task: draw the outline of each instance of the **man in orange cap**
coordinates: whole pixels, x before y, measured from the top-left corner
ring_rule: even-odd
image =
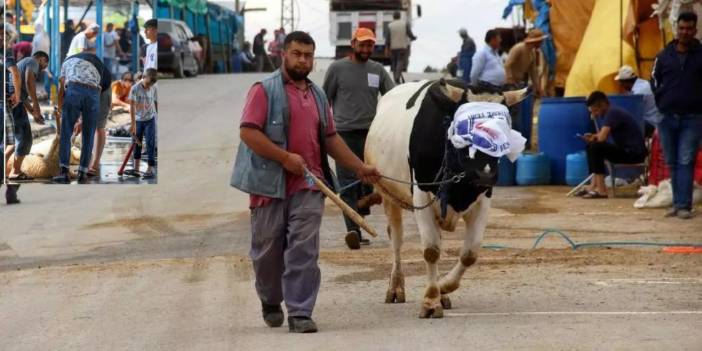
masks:
[[[333,107],[335,124],[338,133],[355,154],[362,160],[367,134],[376,112],[379,94],[384,94],[394,87],[393,80],[381,64],[369,59],[374,50],[376,39],[375,34],[368,28],[359,28],[353,35],[351,43],[353,51],[349,57],[338,60],[331,64],[326,74],[323,88]],[[363,216],[370,214],[369,206],[379,203],[380,198],[378,194],[372,195],[372,187],[358,184],[342,192],[341,197],[347,204]],[[369,244],[369,240],[361,238],[361,231],[358,225],[347,217],[345,217],[347,232],[345,239],[350,249],[359,249],[361,244]],[[356,173],[352,171],[337,165],[337,173],[340,186],[345,187],[357,181]]]

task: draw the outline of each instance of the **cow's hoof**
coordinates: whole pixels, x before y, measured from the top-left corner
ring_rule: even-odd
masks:
[[[405,295],[404,291],[391,289],[387,291],[385,303],[405,303],[406,301]]]
[[[443,318],[443,309],[441,306],[437,306],[432,308],[427,308],[429,307],[422,306],[419,316],[419,318],[423,319],[428,318]]]
[[[448,295],[442,295],[440,301],[443,308],[443,309],[448,310],[452,309],[452,306],[451,301]]]

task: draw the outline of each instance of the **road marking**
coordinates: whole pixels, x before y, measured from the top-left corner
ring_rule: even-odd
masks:
[[[647,279],[625,278],[623,279],[612,279],[601,281],[603,280],[594,282],[595,285],[604,286],[609,286],[616,283],[625,284],[670,284],[674,285],[687,284],[698,284],[702,283],[702,279],[696,278],[678,278],[656,279],[657,280]]]
[[[450,317],[490,316],[526,316],[577,315],[595,315],[611,316],[630,315],[702,315],[702,311],[528,311],[524,312],[484,312],[462,313],[445,313],[445,316]]]

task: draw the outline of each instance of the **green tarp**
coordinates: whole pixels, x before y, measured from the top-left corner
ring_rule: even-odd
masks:
[[[192,12],[196,14],[203,14],[207,13],[207,0],[159,0],[166,6],[171,6],[179,8],[186,8]]]

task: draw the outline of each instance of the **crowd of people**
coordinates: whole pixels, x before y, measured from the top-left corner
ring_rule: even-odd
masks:
[[[368,215],[370,206],[383,202],[370,186],[381,177],[375,167],[364,163],[363,154],[366,139],[380,97],[390,91],[402,79],[395,74],[391,77],[381,64],[370,60],[377,42],[374,31],[358,27],[351,39],[352,54],[332,63],[320,88],[308,78],[314,63],[315,42],[309,34],[297,31],[287,35],[280,47],[281,67],[249,90],[239,126],[241,141],[232,174],[231,185],[249,194],[252,219],[251,255],[264,322],[270,327],[279,327],[285,322],[281,303],[287,304],[289,331],[299,333],[317,332],[317,326],[311,318],[320,284],[320,273],[317,261],[319,250],[319,230],[324,208],[322,196],[308,179],[309,174],[335,185],[326,156],[335,158],[342,200],[362,216]],[[692,180],[695,158],[702,136],[702,47],[695,37],[697,18],[693,13],[682,13],[677,22],[677,38],[658,55],[651,82],[639,78],[632,67],[622,66],[615,78],[623,92],[643,95],[644,119],[660,132],[666,161],[672,173],[674,206],[666,215],[685,219],[692,218]],[[463,41],[457,63],[461,77],[475,89],[495,93],[531,86],[536,97],[544,95],[538,69],[539,48],[546,37],[538,28],[528,31],[524,40],[512,47],[504,60],[499,53],[501,38],[497,30],[488,30],[485,36],[486,46],[479,50],[463,28],[458,32]],[[611,105],[605,92],[593,91],[585,103],[598,126],[598,132],[581,136],[587,144],[587,159],[594,180],[579,195],[587,199],[606,198],[605,160],[617,163],[638,163],[646,158],[645,132],[635,117],[623,109]],[[351,250],[370,244],[354,221],[346,217],[345,241]],[[253,66],[260,70],[266,57],[262,49],[266,32],[262,29],[254,41]],[[405,36],[399,46],[406,49],[414,36],[406,25],[396,25]],[[393,73],[401,72],[405,53],[393,53]]]
[[[677,39],[668,44],[657,56],[650,81],[639,78],[632,67],[626,65],[621,67],[615,78],[624,93],[643,95],[643,123],[629,112],[611,105],[603,92],[595,91],[588,97],[587,104],[591,114],[602,124],[596,134],[586,134],[582,137],[587,143],[587,153],[589,168],[593,176],[592,183],[578,194],[584,198],[607,198],[607,190],[604,180],[606,172],[605,161],[623,164],[636,164],[644,161],[649,153],[645,141],[656,130],[660,138],[665,162],[670,171],[673,196],[673,207],[666,213],[666,217],[692,218],[694,173],[697,154],[702,142],[702,50],[702,46],[696,38],[698,17],[694,12],[682,12],[676,21]]]
[[[100,175],[101,156],[106,142],[106,120],[113,110],[121,109],[130,112],[130,131],[135,141],[134,170],[130,173],[146,179],[153,178],[155,174],[155,153],[157,97],[157,19],[145,21],[144,28],[149,44],[142,48],[143,73],[132,74],[128,69],[119,69],[118,60],[126,59],[131,41],[129,33],[118,34],[113,24],[108,23],[102,36],[104,48],[102,60],[96,54],[96,42],[100,28],[95,24],[73,26],[72,21],[68,20],[62,36],[62,62],[58,79],[58,95],[54,111],[56,117],[59,141],[59,175],[53,178],[54,183],[71,183],[70,158],[72,136],[81,133],[81,154],[77,177],[79,183],[88,183],[88,178]],[[30,152],[33,142],[29,114],[37,124],[45,124],[37,89],[44,84],[39,80],[39,76],[47,76],[50,57],[48,53],[50,45],[34,45],[49,37],[36,38],[41,33],[35,33],[33,42],[21,41],[10,21],[2,26],[6,55],[3,60],[6,77],[6,120],[4,153],[7,158],[14,153],[14,163],[4,171],[9,182],[16,183],[32,181],[32,177],[22,171],[23,160]],[[141,145],[146,142],[149,166],[146,172],[140,174]],[[7,14],[5,18],[10,19],[13,15]],[[25,51],[29,46],[29,56]],[[112,82],[120,74],[120,79]]]

